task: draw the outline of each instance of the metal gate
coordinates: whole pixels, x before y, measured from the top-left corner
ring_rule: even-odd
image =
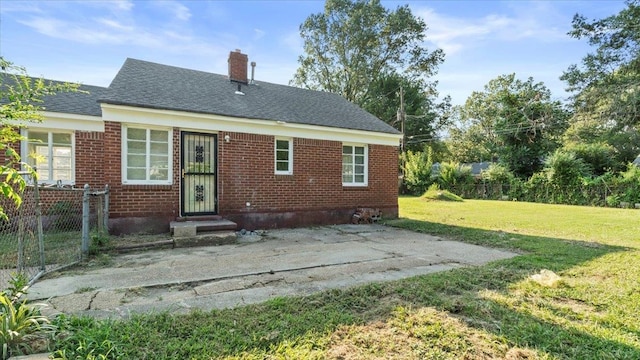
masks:
[[[182,132],[181,137],[181,216],[208,215],[217,214],[217,164],[216,159],[217,139],[217,135],[200,133]]]

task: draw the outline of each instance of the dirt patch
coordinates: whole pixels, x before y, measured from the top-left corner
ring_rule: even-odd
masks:
[[[167,233],[162,234],[151,235],[145,234],[132,234],[120,236],[114,236],[110,237],[109,242],[109,246],[115,249],[119,248],[151,243],[163,241],[170,240],[172,239],[171,234]]]

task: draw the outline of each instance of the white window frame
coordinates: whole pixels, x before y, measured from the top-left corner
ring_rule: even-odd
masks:
[[[342,181],[342,185],[346,187],[364,187],[368,186],[368,145],[364,144],[352,143],[343,143],[341,148],[342,160],[341,175]],[[363,148],[364,156],[364,171],[363,182],[355,182],[355,168],[356,164],[355,159],[356,155],[355,152],[355,148]],[[352,181],[348,182],[344,182],[344,154],[344,147],[351,147],[351,161]]]
[[[122,131],[121,140],[122,146],[121,163],[122,183],[128,185],[173,185],[173,128],[157,127],[151,127],[146,125],[126,124],[122,124]],[[129,128],[134,129],[141,129],[146,130],[146,148],[145,152],[146,160],[146,180],[133,180],[127,179],[128,157],[127,159],[128,151],[127,136]],[[167,180],[150,180],[150,147],[151,143],[150,138],[150,130],[163,131],[167,131],[167,147],[168,171]]]
[[[274,171],[276,175],[293,175],[293,140],[290,138],[286,138],[276,137],[274,140]],[[287,170],[278,170],[278,149],[277,144],[278,146],[278,141],[285,141],[288,143],[288,147],[287,152],[288,150],[288,166]]]
[[[48,176],[49,180],[42,180],[38,176],[38,184],[45,184],[75,185],[75,175],[76,171],[75,162],[75,132],[71,130],[61,130],[42,128],[32,128],[31,132],[47,133],[47,140],[48,152],[47,157],[49,173]],[[70,165],[71,179],[66,180],[58,179],[53,178],[53,166],[52,162],[53,158],[52,154],[53,140],[53,134],[67,134],[71,135],[71,163]],[[26,138],[21,143],[21,155],[22,161],[35,168],[35,160],[29,156],[29,129],[22,129],[22,135]],[[41,173],[43,169],[36,168],[37,172]]]

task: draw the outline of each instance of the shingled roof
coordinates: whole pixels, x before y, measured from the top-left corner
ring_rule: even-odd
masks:
[[[89,93],[75,92],[59,92],[53,95],[43,97],[43,102],[42,106],[45,111],[68,113],[74,114],[96,116],[101,116],[101,108],[98,99],[104,96],[108,89],[103,87],[88,85],[80,85],[79,90]]]
[[[98,100],[103,103],[167,110],[171,110],[275,121],[395,134],[400,134],[397,130],[339,95],[335,94],[264,82],[248,85],[243,83],[240,90],[244,95],[237,94],[238,84],[230,81],[227,76],[128,58],[110,85],[108,92]]]
[[[101,110],[100,105],[97,100],[105,95],[107,88],[88,85],[80,85],[79,92],[58,92],[54,95],[48,95],[41,98],[43,102],[37,104],[41,109],[45,111],[83,115],[96,116],[101,116]],[[15,81],[14,77],[10,75],[0,74],[0,85],[7,86],[15,85]],[[44,79],[46,84],[62,84],[64,82]],[[39,80],[38,78],[31,77],[32,82]],[[7,99],[0,99],[1,104]]]

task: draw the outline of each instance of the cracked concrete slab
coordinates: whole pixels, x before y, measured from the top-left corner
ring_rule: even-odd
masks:
[[[511,252],[462,243],[405,230],[375,225],[341,225],[313,228],[272,230],[257,236],[240,237],[236,244],[191,248],[154,250],[115,256],[111,267],[64,273],[60,276],[42,279],[33,285],[29,292],[29,299],[48,301],[53,311],[81,314],[99,317],[126,317],[135,312],[166,311],[186,312],[196,308],[205,310],[230,307],[259,302],[278,296],[304,295],[327,289],[348,287],[376,281],[388,281],[466,266],[474,266],[518,255]]]

